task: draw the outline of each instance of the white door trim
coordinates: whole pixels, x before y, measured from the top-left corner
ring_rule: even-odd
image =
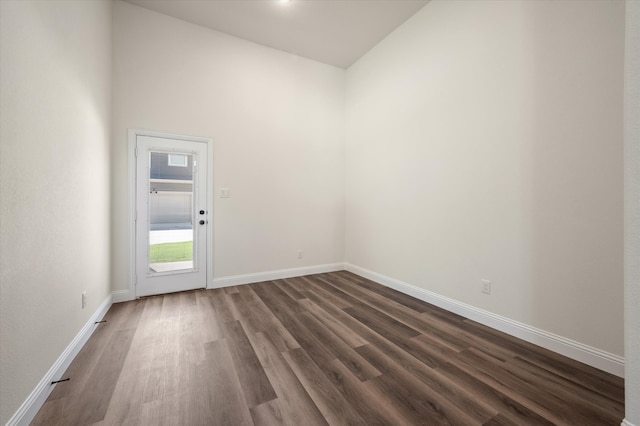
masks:
[[[139,129],[128,129],[128,223],[129,251],[128,255],[129,285],[128,297],[119,299],[133,300],[137,298],[136,291],[136,172],[136,142],[138,136],[145,136],[179,140],[185,141],[207,143],[208,153],[207,163],[208,167],[207,182],[207,206],[209,226],[207,228],[206,288],[213,288],[213,225],[214,221],[213,210],[213,144],[212,138],[190,136],[157,132]]]

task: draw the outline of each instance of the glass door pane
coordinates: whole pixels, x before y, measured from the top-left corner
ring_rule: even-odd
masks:
[[[164,273],[178,271],[190,271],[194,269],[194,259],[193,255],[194,241],[193,216],[194,188],[193,182],[194,154],[157,152],[151,151],[149,155],[149,221],[148,270],[149,274]]]

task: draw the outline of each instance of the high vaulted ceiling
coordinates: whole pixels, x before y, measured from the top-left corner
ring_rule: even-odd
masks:
[[[287,2],[276,0],[125,0],[133,4],[257,43],[342,68],[347,68],[425,5],[429,0],[294,0]]]

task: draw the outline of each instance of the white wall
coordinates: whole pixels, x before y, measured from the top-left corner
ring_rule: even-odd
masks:
[[[114,107],[112,163],[113,288],[117,290],[128,287],[127,180],[127,128],[134,128],[214,138],[214,277],[220,277],[339,262],[344,258],[344,201],[343,132],[344,70],[325,65],[251,43],[118,1],[114,10]],[[219,187],[230,187],[231,199],[217,198]],[[297,259],[297,249],[304,249],[304,259]]]
[[[623,355],[623,87],[624,1],[579,2],[432,1],[348,70],[346,110],[346,258],[347,262],[616,355]],[[491,296],[480,294],[480,281],[485,278],[494,282]]]
[[[0,424],[6,423],[109,294],[109,157],[111,54],[111,5],[109,1],[4,1],[0,2],[0,214]],[[81,310],[81,294],[84,289],[88,295],[88,306]]]
[[[215,199],[215,277],[337,262],[343,260],[619,355],[622,351],[622,60],[624,6],[622,2],[447,2],[434,0],[347,72],[346,177],[343,159],[344,71],[279,52],[119,2],[114,5],[114,118],[110,122],[110,2],[1,0],[0,5],[0,137],[1,243],[0,270],[0,424],[5,423],[109,292],[110,256],[114,291],[128,288],[127,183],[126,130],[132,127],[215,138],[215,188],[231,187],[232,199]],[[637,229],[627,227],[627,420],[638,425],[638,329]],[[627,167],[627,220],[637,220],[637,172]],[[637,155],[637,126],[627,126],[627,147]],[[479,278],[493,279],[493,295],[479,293]],[[637,3],[629,2],[627,24],[638,25]],[[628,97],[626,116],[636,116],[637,97]],[[346,255],[344,249],[344,181],[347,185]],[[88,290],[89,306],[80,310],[80,291]],[[627,66],[628,80],[638,82],[637,67]],[[109,125],[114,131],[109,163]],[[305,259],[296,260],[296,249],[305,249]]]
[[[625,377],[626,421],[631,425],[640,426],[640,229],[640,2],[633,0],[626,1],[625,90],[625,254]]]

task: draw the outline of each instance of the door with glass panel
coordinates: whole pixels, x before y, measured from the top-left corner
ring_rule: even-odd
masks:
[[[136,135],[136,272],[135,276],[137,297],[206,287],[207,267],[207,232],[208,222],[207,199],[207,144],[202,142],[138,135]]]

